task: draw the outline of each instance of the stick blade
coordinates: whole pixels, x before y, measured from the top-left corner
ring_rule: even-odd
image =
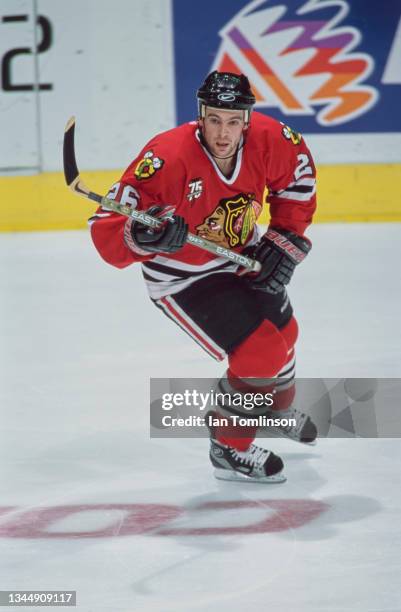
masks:
[[[71,117],[68,121],[65,128],[63,146],[63,160],[64,174],[67,185],[70,187],[79,175],[75,157],[74,141],[75,127],[75,117]]]

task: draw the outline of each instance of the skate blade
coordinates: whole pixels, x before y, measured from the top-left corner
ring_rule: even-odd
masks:
[[[221,480],[240,482],[244,482],[260,484],[276,484],[284,482],[287,480],[282,470],[276,474],[270,476],[260,477],[252,477],[233,470],[230,470],[215,468],[214,473],[215,478]]]

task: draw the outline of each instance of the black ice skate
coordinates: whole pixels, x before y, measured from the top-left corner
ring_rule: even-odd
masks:
[[[265,415],[269,419],[295,420],[295,424],[264,426],[259,429],[259,433],[265,433],[282,436],[305,444],[314,445],[316,442],[317,434],[317,430],[316,426],[309,416],[294,407],[290,407],[289,409],[281,411],[270,411]]]
[[[284,482],[286,478],[283,473],[283,464],[282,459],[270,451],[257,446],[255,444],[251,444],[248,450],[241,452],[232,447],[227,446],[212,438],[210,450],[210,460],[215,468],[214,474],[217,479],[236,481],[243,481],[259,483],[279,483]]]

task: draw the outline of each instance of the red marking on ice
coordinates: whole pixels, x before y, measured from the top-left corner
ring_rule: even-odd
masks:
[[[0,528],[0,537],[25,538],[68,538],[72,539],[80,538],[113,537],[131,535],[145,534],[167,523],[183,513],[183,509],[177,506],[157,504],[87,504],[83,505],[70,505],[38,508],[10,517],[10,521],[1,521]],[[116,521],[108,527],[90,531],[73,531],[59,532],[46,530],[55,522],[77,513],[99,511],[106,511],[122,510],[127,512],[124,518]]]
[[[195,507],[192,511],[208,511],[212,510],[221,511],[229,509],[253,508],[258,509],[265,507],[268,515],[264,520],[247,525],[239,526],[192,528],[170,528],[158,530],[158,535],[192,536],[246,534],[269,533],[283,531],[300,527],[314,519],[329,507],[326,503],[314,500],[252,500],[254,501],[208,502]],[[271,517],[271,510],[275,511]]]
[[[98,504],[68,505],[31,509],[23,513],[22,507],[16,515],[12,514],[8,519],[3,515],[0,525],[0,537],[33,539],[38,538],[69,538],[67,539],[113,537],[151,534],[157,536],[195,536],[270,533],[278,532],[301,527],[316,518],[329,507],[326,503],[314,500],[251,500],[249,501],[225,501],[209,502],[197,505],[188,510],[183,507],[159,504]],[[220,513],[225,510],[244,509],[266,509],[266,518],[246,525],[217,527],[199,527],[177,528],[165,526],[176,518],[186,516],[188,521],[198,513],[214,511]],[[116,510],[125,511],[125,516],[115,521],[106,528],[81,531],[48,531],[54,523],[78,513],[98,511],[110,512]],[[19,509],[15,507],[0,507],[0,516]]]
[[[0,506],[0,517],[9,513],[10,512],[18,510],[18,507],[16,506]]]

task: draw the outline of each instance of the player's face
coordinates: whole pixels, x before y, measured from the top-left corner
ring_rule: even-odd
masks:
[[[217,157],[228,157],[235,154],[243,131],[245,128],[244,111],[229,111],[206,107],[205,117],[200,123],[203,129],[203,135],[211,153]]]

